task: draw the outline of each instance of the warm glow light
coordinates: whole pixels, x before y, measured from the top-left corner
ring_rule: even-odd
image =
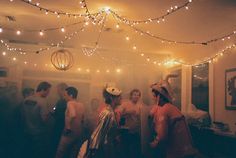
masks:
[[[65,32],[65,28],[62,27],[61,30],[61,32]]]
[[[0,33],[4,32],[3,31],[3,30],[0,26]]]
[[[81,71],[81,68],[76,69],[79,71]]]
[[[18,30],[16,33],[18,35],[22,34],[20,33],[22,32]]]
[[[16,57],[13,57],[12,60],[15,61],[16,61]]]
[[[86,69],[86,72],[90,72],[90,69]]]
[[[149,62],[150,60],[150,58],[145,59]]]
[[[98,73],[101,71],[99,70],[95,71]]]
[[[36,3],[37,6],[41,5],[39,4],[41,3]]]
[[[126,39],[128,41],[131,39],[127,36]]]
[[[143,52],[142,54],[139,55],[144,56]]]
[[[6,54],[6,52],[2,52],[2,55],[5,56]]]
[[[85,25],[89,25],[89,22],[87,21],[86,20]]]
[[[44,34],[43,30],[42,32],[41,30],[39,33],[40,36],[43,36]]]
[[[135,46],[133,46],[133,49],[136,50],[138,48]]]
[[[108,14],[110,14],[110,9],[111,11],[110,7],[107,6],[102,9]]]
[[[117,29],[120,27],[118,23],[116,26]]]
[[[110,71],[111,70],[106,70],[106,73],[109,73]]]
[[[27,63],[25,60],[24,64],[26,65]]]
[[[37,65],[38,64],[34,64],[35,68]]]
[[[119,73],[121,72],[121,69],[117,68],[119,69],[116,69],[116,72]]]

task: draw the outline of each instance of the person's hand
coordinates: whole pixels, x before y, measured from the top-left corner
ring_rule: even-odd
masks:
[[[149,144],[151,148],[153,148],[157,147],[158,143],[158,140],[155,139]]]
[[[71,129],[65,129],[63,133],[64,136],[67,136],[71,134],[72,133]]]

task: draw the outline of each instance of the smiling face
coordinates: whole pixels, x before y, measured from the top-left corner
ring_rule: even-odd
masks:
[[[135,91],[131,94],[130,99],[133,103],[137,103],[139,100],[141,96],[141,93],[137,91]]]

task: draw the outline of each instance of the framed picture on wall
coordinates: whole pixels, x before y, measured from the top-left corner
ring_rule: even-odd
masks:
[[[225,72],[225,105],[226,109],[231,110],[236,110],[236,68],[232,68],[234,69],[227,69]]]

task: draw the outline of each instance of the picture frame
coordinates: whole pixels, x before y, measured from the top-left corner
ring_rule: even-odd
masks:
[[[225,72],[225,108],[228,110],[236,110],[236,68],[231,68],[233,69],[227,69]]]

